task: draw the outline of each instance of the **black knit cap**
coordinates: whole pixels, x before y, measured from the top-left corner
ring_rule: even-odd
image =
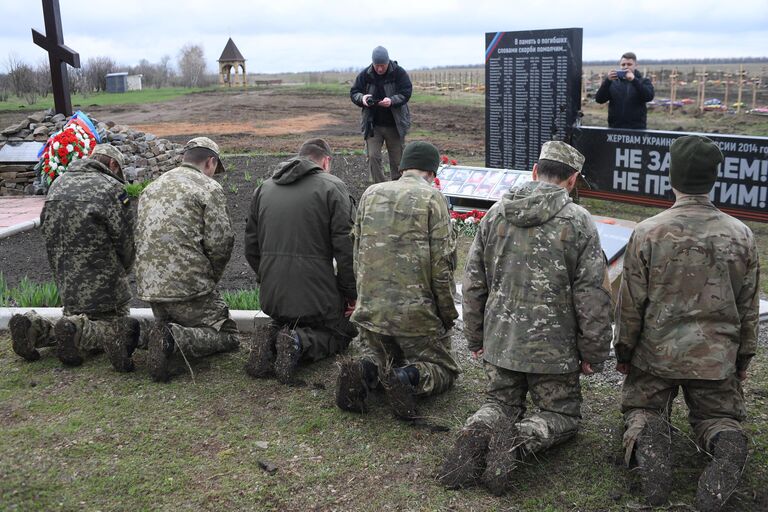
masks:
[[[670,148],[671,155],[670,168],[670,183],[673,188],[683,193],[690,194],[708,194],[717,180],[718,165],[723,162],[723,156],[717,145],[708,138],[696,135],[688,135],[675,139]]]
[[[416,141],[406,144],[399,167],[400,172],[411,169],[436,173],[440,160],[439,151],[435,146],[427,142],[419,141]]]

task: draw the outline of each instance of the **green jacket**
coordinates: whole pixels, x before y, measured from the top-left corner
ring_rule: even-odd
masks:
[[[234,236],[223,190],[219,183],[203,174],[200,170],[188,163],[183,163],[178,167],[165,173],[144,190],[140,198],[136,237],[136,279],[139,298],[149,302],[177,302],[190,300],[211,293],[220,279],[230,258],[234,240]]]
[[[747,226],[719,210],[705,197],[689,196],[680,199],[669,209],[638,224],[626,248],[619,301],[617,308],[617,332],[615,347],[618,362],[628,363],[656,376],[671,379],[723,380],[737,370],[745,370],[756,350],[759,318],[759,259],[753,234]]]
[[[454,302],[453,259],[455,244],[446,201],[440,192],[416,175],[406,174],[397,181],[375,184],[367,189],[361,199],[354,230],[355,273],[357,280],[358,302],[351,320],[368,330],[389,336],[424,336],[438,334],[451,327],[458,315]]]
[[[65,311],[69,314],[80,313],[104,313],[120,309],[132,299],[127,277],[134,260],[134,216],[122,181],[113,176],[105,166],[96,160],[85,159],[74,162],[67,171],[55,180],[49,190],[41,215],[41,230],[46,246],[48,257]]]
[[[263,311],[271,317],[281,322],[294,322],[299,319],[305,324],[334,322],[342,316],[345,299],[355,300],[356,294],[350,233],[354,220],[354,202],[341,179],[324,172],[312,160],[297,158],[282,163],[273,175],[254,191],[245,233],[245,255],[260,284],[260,300]]]
[[[463,306],[464,330],[470,351],[484,349],[484,359],[495,366],[526,373],[561,374],[578,371],[580,361],[599,364],[608,358],[611,338],[611,316],[610,295],[604,287],[605,263],[596,228],[588,212],[572,202],[564,188],[541,181],[533,181],[509,191],[493,206],[482,220],[468,256],[463,283]]]

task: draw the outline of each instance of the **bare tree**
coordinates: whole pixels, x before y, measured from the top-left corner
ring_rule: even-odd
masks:
[[[84,67],[84,71],[89,88],[94,91],[106,91],[106,74],[116,71],[116,64],[110,57],[101,56],[100,57],[90,58],[86,63]]]
[[[187,87],[196,87],[200,85],[203,79],[206,65],[202,46],[188,43],[179,51],[178,64],[180,71],[182,84]]]
[[[47,60],[40,60],[34,70],[34,87],[39,95],[46,99],[52,88],[52,84],[49,63]]]
[[[22,98],[30,89],[34,87],[34,72],[30,65],[25,63],[16,55],[12,53],[7,57],[6,67],[12,91],[18,98]]]
[[[10,82],[9,78],[7,74],[0,74],[0,102],[4,102],[8,100],[10,93],[11,85],[10,87]]]

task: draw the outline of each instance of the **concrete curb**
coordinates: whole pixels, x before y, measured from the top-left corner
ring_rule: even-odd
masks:
[[[0,228],[0,239],[6,238],[15,234],[26,231],[34,229],[40,225],[40,219],[26,221],[9,227]]]
[[[240,331],[245,333],[249,333],[253,332],[255,326],[266,324],[271,319],[261,311],[231,310],[230,314],[232,318],[237,324]],[[7,330],[10,319],[14,314],[22,314],[34,310],[43,317],[55,321],[59,319],[62,315],[62,308],[14,308],[2,307],[0,310],[0,330]],[[130,308],[130,316],[139,320],[153,320],[154,318],[151,308]]]

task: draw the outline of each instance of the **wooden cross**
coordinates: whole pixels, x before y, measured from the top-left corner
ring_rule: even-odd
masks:
[[[32,29],[33,42],[44,49],[49,53],[52,87],[56,112],[63,114],[68,117],[72,115],[72,109],[67,68],[67,63],[75,68],[80,68],[80,61],[79,54],[63,44],[63,36],[59,4],[59,0],[42,0],[46,35]]]

